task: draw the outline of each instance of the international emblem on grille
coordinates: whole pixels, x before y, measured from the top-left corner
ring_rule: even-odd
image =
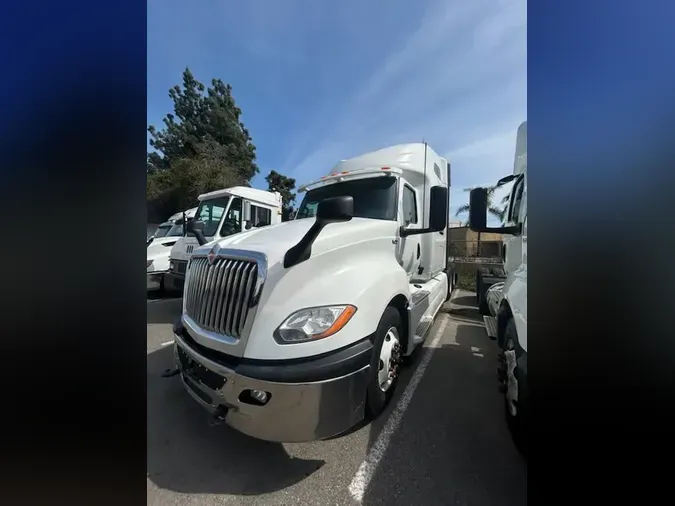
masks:
[[[208,253],[207,258],[209,262],[209,264],[213,264],[214,261],[217,256],[217,252],[218,246],[216,243],[212,248],[210,252]]]

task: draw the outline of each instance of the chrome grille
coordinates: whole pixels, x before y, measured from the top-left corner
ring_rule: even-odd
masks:
[[[241,338],[248,313],[251,306],[258,274],[257,262],[236,259],[218,258],[211,264],[205,257],[197,257],[190,260],[184,295],[185,299],[185,314],[203,329],[209,331],[237,338]]]

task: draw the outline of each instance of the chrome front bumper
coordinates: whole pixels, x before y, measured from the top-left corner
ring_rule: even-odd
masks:
[[[185,388],[195,400],[212,414],[224,410],[224,422],[245,434],[259,439],[278,442],[304,442],[327,438],[345,432],[363,419],[369,367],[368,365],[346,375],[321,381],[302,383],[284,383],[261,380],[244,376],[203,356],[190,347],[181,335],[175,335],[174,353],[177,366],[181,372],[180,376]],[[248,390],[259,390],[269,393],[269,401],[263,406],[251,404],[241,400]],[[203,367],[199,374],[195,374],[195,365]]]

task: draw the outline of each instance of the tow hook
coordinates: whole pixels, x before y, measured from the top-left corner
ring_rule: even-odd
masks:
[[[172,377],[178,375],[181,371],[177,368],[173,369],[166,369],[161,375],[161,377],[166,378]]]
[[[218,426],[223,424],[225,420],[225,415],[227,414],[227,410],[224,406],[220,405],[215,411],[212,415],[209,421],[209,425],[212,427]]]

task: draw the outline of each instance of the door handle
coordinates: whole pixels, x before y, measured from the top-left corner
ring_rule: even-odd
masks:
[[[417,247],[417,259],[421,258],[420,257],[421,252],[420,248],[420,244],[418,244]]]

